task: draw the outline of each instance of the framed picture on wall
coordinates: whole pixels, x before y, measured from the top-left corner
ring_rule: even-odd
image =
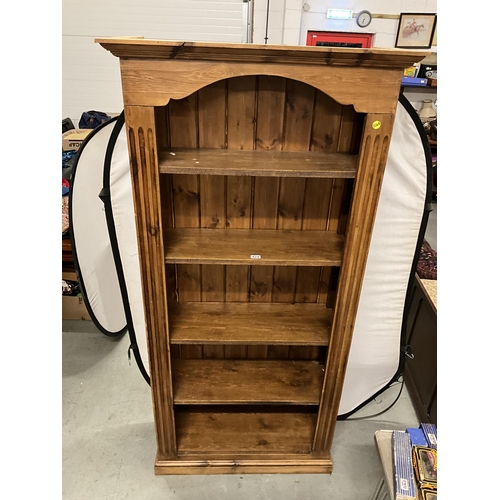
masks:
[[[436,25],[437,17],[436,13],[401,13],[400,16],[395,45],[396,48],[430,48],[432,43],[433,38]]]

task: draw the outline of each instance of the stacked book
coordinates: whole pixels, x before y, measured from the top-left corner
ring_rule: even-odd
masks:
[[[395,484],[396,500],[437,500],[437,429],[434,424],[422,423],[419,428],[409,428],[405,431],[394,431],[392,439],[392,449],[395,478]]]

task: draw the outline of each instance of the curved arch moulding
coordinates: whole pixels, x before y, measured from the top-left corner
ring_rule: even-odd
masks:
[[[358,113],[376,112],[394,114],[397,101],[393,96],[398,95],[401,79],[398,72],[395,78],[394,72],[383,69],[358,67],[354,72],[352,67],[336,66],[325,72],[324,67],[311,65],[298,68],[294,65],[263,63],[242,63],[210,61],[150,60],[122,59],[121,64],[123,97],[125,106],[135,105],[144,106],[164,106],[172,99],[179,100],[215,82],[241,76],[275,76],[296,80],[316,88],[343,105],[352,105]]]

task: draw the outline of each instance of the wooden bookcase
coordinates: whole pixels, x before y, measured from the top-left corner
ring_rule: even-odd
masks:
[[[329,473],[333,469],[330,452],[373,222],[390,141],[403,69],[424,58],[425,52],[382,49],[350,49],[177,42],[136,38],[96,39],[104,48],[119,56],[133,186],[146,322],[157,449],[155,472],[161,474],[266,473],[279,472]]]

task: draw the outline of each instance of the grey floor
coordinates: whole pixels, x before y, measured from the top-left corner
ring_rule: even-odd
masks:
[[[91,322],[64,320],[62,324],[62,474],[63,500],[113,500],[130,499],[145,500],[168,499],[188,500],[261,499],[370,500],[382,475],[382,469],[374,442],[374,431],[381,429],[403,429],[420,424],[405,387],[398,402],[387,412],[377,417],[364,420],[342,421],[337,423],[332,450],[334,469],[332,475],[280,475],[154,476],[153,465],[156,450],[150,391],[132,358],[130,366],[127,355],[129,343],[127,336],[117,340],[104,336]],[[399,392],[399,384],[389,389],[353,416],[357,418],[377,413],[391,404]],[[431,214],[426,238],[436,250],[437,204]]]

